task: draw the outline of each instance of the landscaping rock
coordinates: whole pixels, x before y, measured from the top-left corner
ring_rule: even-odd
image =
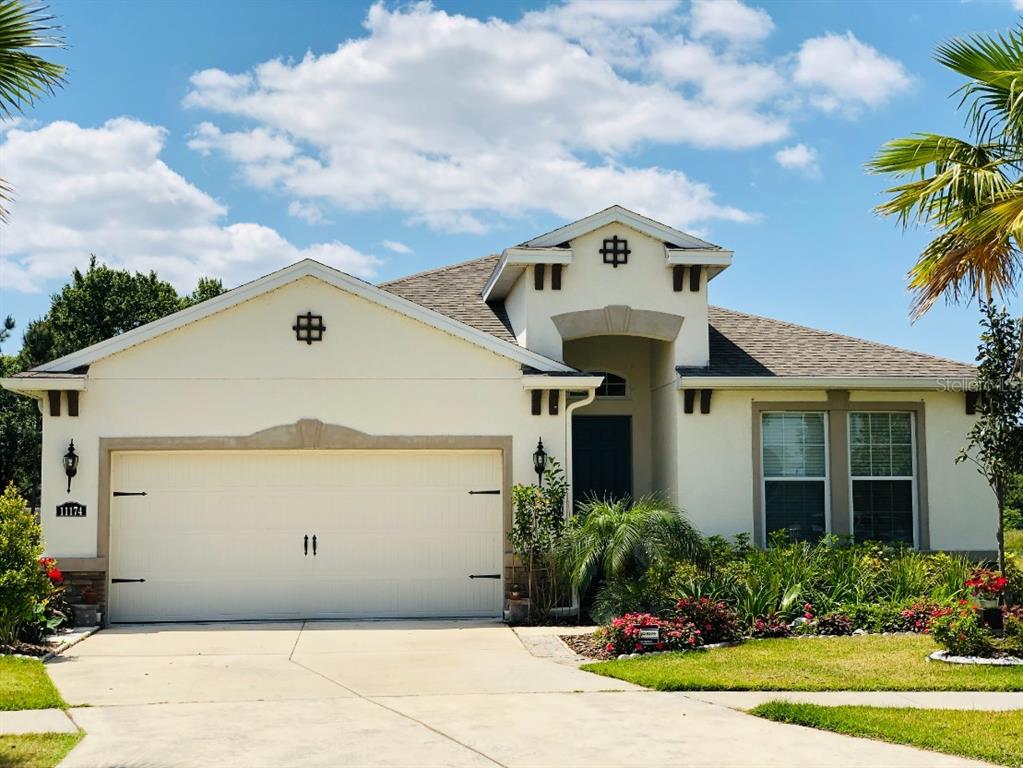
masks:
[[[1011,657],[993,657],[957,656],[951,655],[946,651],[937,651],[929,655],[929,660],[953,664],[976,665],[1005,666],[1023,666],[1023,658]]]

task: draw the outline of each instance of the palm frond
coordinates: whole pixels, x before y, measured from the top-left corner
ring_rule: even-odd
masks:
[[[34,53],[32,49],[49,48],[64,48],[64,43],[54,17],[44,5],[24,3],[20,0],[0,0],[0,116],[8,118],[22,111],[40,97],[51,93],[65,82],[66,68],[62,65],[51,62]]]

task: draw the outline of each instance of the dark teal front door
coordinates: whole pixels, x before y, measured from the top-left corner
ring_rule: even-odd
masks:
[[[631,439],[631,416],[580,416],[576,415],[572,423],[573,492],[576,503],[593,498],[603,499],[610,498],[617,499],[632,495]]]

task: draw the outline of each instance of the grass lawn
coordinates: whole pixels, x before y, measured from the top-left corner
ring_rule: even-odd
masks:
[[[67,706],[49,678],[44,666],[39,660],[8,656],[0,656],[0,710],[63,708]],[[0,761],[0,766],[6,765]]]
[[[939,648],[929,636],[904,635],[892,636],[868,635],[851,637],[753,640],[735,647],[587,664],[582,669],[659,690],[772,690],[787,691],[876,690],[1023,691],[1023,667],[962,666],[928,661],[926,656]]]
[[[1005,549],[1008,551],[1023,553],[1023,530],[1007,530],[1004,532],[1005,542]]]
[[[917,747],[1009,766],[1023,766],[1023,710],[993,712],[961,710],[871,707],[867,706],[826,706],[776,701],[766,703],[749,711],[753,714],[772,720]]]
[[[0,768],[54,768],[63,758],[82,738],[83,734],[42,733],[0,736]]]

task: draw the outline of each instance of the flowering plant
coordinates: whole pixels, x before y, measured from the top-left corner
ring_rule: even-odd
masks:
[[[929,633],[932,620],[950,614],[955,610],[951,607],[927,600],[919,600],[899,612],[901,622],[898,628],[902,631],[921,633]],[[960,605],[966,604],[966,601],[961,601]]]
[[[732,641],[741,637],[741,633],[736,615],[724,602],[705,597],[698,598],[682,598],[676,604],[676,618],[693,624],[700,632],[701,641],[706,644]]]
[[[787,621],[776,613],[770,613],[765,616],[755,618],[751,635],[756,638],[777,638],[788,637],[791,633],[791,629]]]
[[[38,562],[40,566],[46,573],[52,584],[57,585],[63,583],[63,575],[61,571],[56,565],[56,559],[51,557],[41,557]]]
[[[853,631],[852,623],[849,617],[845,614],[839,611],[834,611],[817,618],[814,622],[814,630],[816,634],[823,635],[838,636],[851,635]]]
[[[1007,577],[991,569],[981,568],[973,571],[969,578],[965,582],[965,586],[969,587],[976,598],[996,599],[1004,593],[1008,584]]]
[[[692,622],[682,619],[666,619],[647,613],[629,613],[613,619],[610,624],[598,630],[598,635],[604,644],[604,651],[609,654],[640,653],[649,650],[682,650],[696,647],[702,644],[700,631]],[[640,642],[640,629],[649,627],[658,627],[660,640],[651,647],[647,646]]]

